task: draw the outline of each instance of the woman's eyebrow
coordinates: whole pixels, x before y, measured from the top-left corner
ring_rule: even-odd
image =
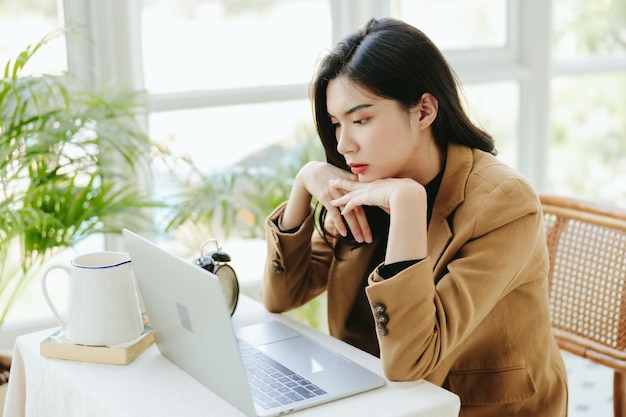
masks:
[[[374,106],[371,104],[360,104],[351,108],[344,112],[344,116],[347,116],[357,111],[361,110],[365,108],[368,108]],[[329,113],[328,114],[329,117],[335,117]]]

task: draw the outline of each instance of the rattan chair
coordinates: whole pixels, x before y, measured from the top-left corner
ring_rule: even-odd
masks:
[[[560,348],[579,356],[614,369],[614,391],[613,395],[614,415],[618,417],[626,417],[626,209],[578,199],[547,195],[540,196],[543,209],[550,263],[549,284],[552,328]]]

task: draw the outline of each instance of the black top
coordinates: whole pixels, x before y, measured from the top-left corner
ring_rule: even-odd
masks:
[[[442,169],[433,180],[426,185],[425,189],[427,193],[427,224],[429,224],[432,214],[434,202],[440,186],[444,170]],[[378,270],[379,275],[384,279],[390,278],[407,268],[422,260],[422,259],[402,261],[380,266]]]

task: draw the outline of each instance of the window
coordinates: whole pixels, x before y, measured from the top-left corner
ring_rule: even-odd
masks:
[[[616,0],[608,1],[580,0],[554,0],[553,15],[554,37],[553,42],[554,58],[559,61],[570,59],[574,59],[598,57],[626,57],[626,36],[624,25],[626,14],[626,6],[623,1]]]
[[[391,16],[399,18],[421,29],[443,50],[452,50],[486,48],[498,48],[506,46],[508,25],[507,14],[507,2],[503,0],[477,0],[473,1],[459,0],[441,0],[437,1],[427,0],[390,0]]]
[[[331,2],[327,0],[279,0],[236,2],[225,0],[180,2],[176,3],[159,0],[143,1],[141,36],[145,84],[154,108],[148,119],[149,133],[154,140],[180,149],[191,158],[204,174],[228,168],[256,152],[293,141],[302,125],[312,127],[311,108],[308,99],[308,85],[320,54],[331,46],[332,29]],[[163,31],[164,23],[176,30]],[[162,187],[157,183],[155,188],[162,192]]]
[[[506,163],[520,170],[520,132],[524,133],[519,124],[522,95],[520,85],[523,78],[518,71],[516,33],[517,25],[509,25],[514,19],[509,17],[516,10],[515,3],[502,0],[478,0],[474,1],[452,0],[444,0],[435,2],[424,0],[390,0],[390,15],[407,21],[426,33],[442,51],[461,80],[467,104],[468,112],[480,126],[493,136],[498,150],[498,157]]]
[[[626,17],[624,2],[612,1],[600,2],[592,0],[554,0],[554,35],[553,43],[555,76],[552,83],[551,118],[552,131],[548,162],[548,187],[551,192],[602,200],[622,206],[626,205],[626,126],[625,121],[626,103],[626,33],[623,28]]]
[[[510,166],[519,169],[518,165],[519,155],[518,151],[519,145],[518,140],[520,91],[518,82],[513,81],[487,83],[469,84],[464,88],[469,104],[468,113],[473,116],[477,124],[493,136],[498,154],[498,158]]]
[[[29,44],[34,44],[40,41],[46,35],[59,31],[64,25],[59,21],[60,7],[56,1],[44,0],[32,0],[27,2],[21,1],[0,1],[0,62],[4,65],[8,59],[14,58]],[[37,55],[25,70],[28,74],[46,71],[57,72],[65,71],[67,67],[67,62],[65,44],[65,37],[60,32]]]
[[[239,2],[225,1],[197,1],[175,2],[164,0],[143,1],[142,16],[142,41],[145,82],[147,89],[154,93],[193,90],[238,88],[251,86],[296,84],[307,83],[311,77],[317,55],[331,44],[331,20],[329,2],[325,0],[280,0]]]
[[[164,143],[176,143],[176,147],[182,149],[204,173],[227,168],[239,163],[245,158],[280,143],[286,143],[292,140],[300,125],[312,125],[311,116],[311,107],[307,100],[245,104],[153,113],[150,118],[151,138]]]

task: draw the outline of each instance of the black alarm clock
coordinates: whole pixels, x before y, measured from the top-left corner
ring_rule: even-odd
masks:
[[[221,249],[216,239],[207,239],[200,245],[200,257],[192,262],[194,264],[214,274],[218,277],[225,297],[226,303],[232,317],[237,306],[240,289],[237,276],[233,268],[229,263],[231,260],[230,256]],[[205,255],[205,246],[212,243],[216,245],[214,250]]]

